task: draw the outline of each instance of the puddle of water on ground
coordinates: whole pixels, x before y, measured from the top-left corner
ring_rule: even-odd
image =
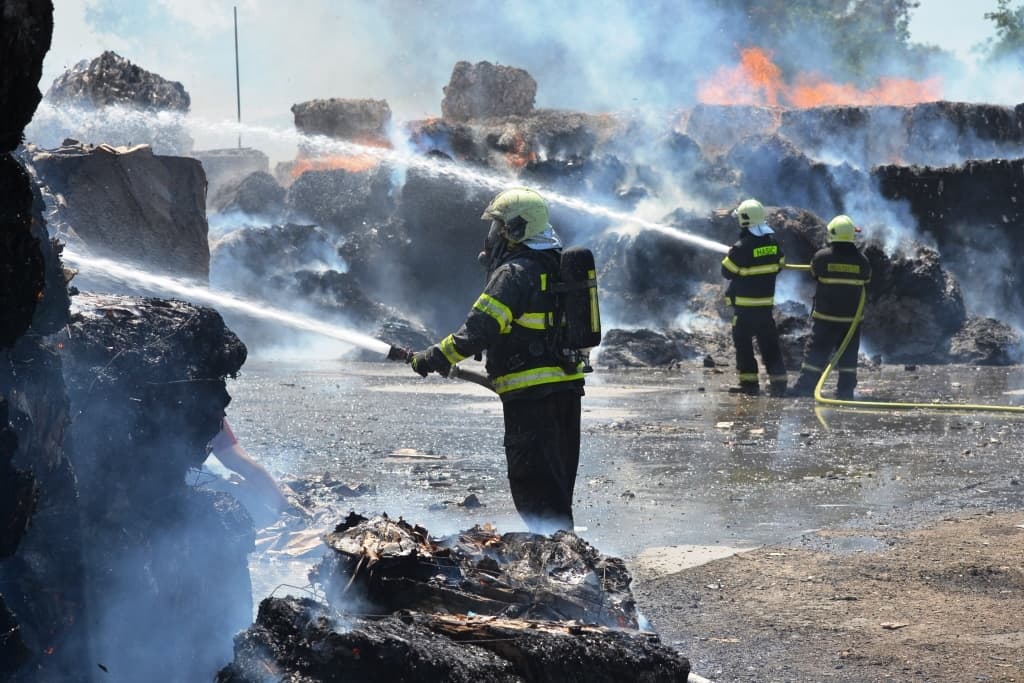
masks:
[[[722,392],[695,390],[709,381],[699,367],[672,373],[599,371],[589,379],[583,405],[584,437],[577,491],[577,520],[602,551],[633,557],[649,547],[682,543],[698,545],[784,542],[812,528],[832,527],[916,501],[956,495],[965,481],[978,482],[1019,473],[1018,445],[1024,436],[1024,420],[1005,415],[910,412],[869,413],[857,410],[830,410],[828,431],[821,426],[809,401],[739,397]],[[302,365],[251,361],[228,387],[234,399],[228,411],[235,432],[255,457],[278,471],[305,477],[329,469],[344,480],[379,485],[379,495],[350,502],[357,511],[401,514],[432,529],[501,519],[508,531],[519,529],[507,486],[502,445],[501,401],[478,386],[434,377],[421,381],[405,367],[391,364],[325,362]],[[910,377],[899,368],[865,372],[861,382],[878,396],[912,400],[942,395],[956,381],[963,396],[990,397],[1021,389],[1022,368],[947,368]],[[399,447],[449,455],[452,486],[446,490],[431,489],[422,475],[383,456]],[[444,498],[458,499],[475,491],[487,507],[470,516],[461,510],[430,509]],[[616,419],[625,423],[622,429],[608,427]],[[715,429],[718,423],[732,423],[730,429]]]

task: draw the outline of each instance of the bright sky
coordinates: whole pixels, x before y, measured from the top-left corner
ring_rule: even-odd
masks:
[[[937,45],[947,50],[953,51],[959,58],[966,59],[971,57],[970,49],[994,35],[994,25],[991,21],[984,19],[984,13],[996,10],[997,0],[920,0],[920,6],[912,17],[910,28],[912,39],[916,42]]]

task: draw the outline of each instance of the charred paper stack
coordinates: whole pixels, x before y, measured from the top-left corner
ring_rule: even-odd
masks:
[[[435,539],[423,528],[383,516],[367,519],[353,513],[325,539],[331,551],[311,573],[311,580],[324,589],[328,604],[291,598],[263,600],[256,624],[236,639],[235,662],[220,673],[220,683],[256,682],[268,673],[295,681],[357,680],[532,681],[686,681],[689,671],[689,660],[661,643],[655,633],[637,630],[639,618],[629,589],[630,577],[621,560],[604,556],[573,534],[560,532],[548,537],[523,533],[497,535],[492,527],[477,527],[451,538]]]
[[[623,560],[604,556],[576,535],[561,531],[549,537],[526,533],[511,533],[499,536],[492,526],[477,526],[457,536],[444,539],[430,539],[426,529],[380,515],[368,520],[354,513],[325,539],[332,551],[310,574],[313,582],[323,586],[330,602],[342,609],[349,591],[368,600],[377,608],[389,611],[408,609],[588,623],[607,626],[637,628],[637,613],[629,587],[631,580]]]

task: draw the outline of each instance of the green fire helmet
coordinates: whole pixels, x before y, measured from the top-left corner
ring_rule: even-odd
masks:
[[[542,196],[535,191],[527,188],[511,188],[501,192],[494,197],[480,217],[484,220],[497,220],[504,224],[504,236],[511,241],[517,243],[543,233],[549,226],[549,215],[546,203]]]
[[[846,242],[850,243],[854,242],[855,234],[860,232],[860,228],[856,227],[854,223],[850,217],[846,215],[838,215],[831,220],[827,226],[827,242],[832,243]]]
[[[765,219],[765,211],[763,205],[755,199],[746,199],[731,213],[737,219],[741,228],[749,228],[763,223]]]

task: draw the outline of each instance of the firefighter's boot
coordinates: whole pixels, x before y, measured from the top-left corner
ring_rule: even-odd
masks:
[[[754,396],[758,396],[760,392],[759,382],[740,382],[738,386],[729,387],[728,392],[731,394],[742,394]]]

